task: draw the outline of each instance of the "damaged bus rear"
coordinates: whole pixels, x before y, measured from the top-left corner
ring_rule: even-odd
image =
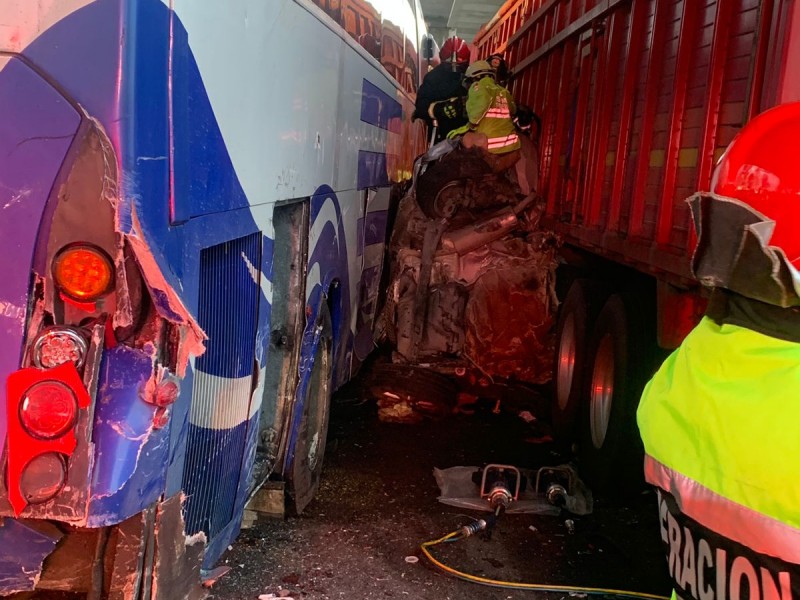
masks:
[[[396,48],[391,61],[358,43],[341,13],[311,1],[200,3],[183,0],[62,0],[55,2],[0,0],[0,351],[0,378],[4,391],[0,420],[0,595],[43,589],[85,593],[90,598],[198,598],[206,595],[200,583],[239,532],[244,507],[258,486],[269,478],[284,480],[296,513],[311,500],[320,480],[330,390],[346,382],[370,349],[391,187],[410,175],[413,149],[425,141],[407,119],[423,62],[417,53],[423,29],[417,0],[402,4],[393,23],[365,1],[375,31]]]
[[[181,496],[177,487],[170,496],[166,480],[175,439],[173,411],[190,358],[203,354],[205,335],[163,272],[164,257],[155,257],[139,216],[142,211],[161,213],[168,220],[167,122],[146,141],[133,133],[142,109],[121,95],[131,92],[121,72],[130,48],[120,44],[124,7],[121,3],[73,1],[55,4],[2,1],[0,5],[0,183],[0,237],[4,250],[0,259],[0,378],[4,385],[4,408],[0,423],[3,475],[0,481],[0,593],[31,589],[39,584],[44,560],[48,556],[50,588],[90,591],[98,569],[109,571],[105,586],[127,597],[148,547],[154,549],[154,522],[167,515],[180,522]],[[160,171],[164,189],[137,189],[139,182],[154,181],[153,166]],[[153,155],[125,144],[160,143],[164,146]]]

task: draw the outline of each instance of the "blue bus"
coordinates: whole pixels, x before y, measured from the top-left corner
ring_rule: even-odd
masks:
[[[350,379],[371,350],[390,205],[424,143],[424,132],[410,120],[415,90],[425,70],[425,28],[418,0],[62,0],[56,1],[0,0],[0,307],[0,378],[4,383],[5,410],[0,411],[0,595],[35,590],[66,590],[97,598],[179,598],[203,595],[198,583],[238,534],[246,501],[269,478],[285,480],[290,507],[299,514],[313,497],[322,470],[330,393]]]

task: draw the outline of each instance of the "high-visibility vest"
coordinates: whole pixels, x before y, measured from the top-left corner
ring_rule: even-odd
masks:
[[[487,136],[489,152],[496,154],[504,154],[520,148],[520,143],[511,116],[516,110],[513,98],[509,91],[498,84],[490,77],[484,77],[470,86],[466,104],[469,121],[472,129]]]
[[[638,422],[645,449],[645,478],[657,488],[661,535],[667,554],[667,564],[676,596],[704,600],[741,599],[800,599],[800,343],[781,340],[737,325],[719,324],[706,316],[667,360],[644,389],[638,412]]]

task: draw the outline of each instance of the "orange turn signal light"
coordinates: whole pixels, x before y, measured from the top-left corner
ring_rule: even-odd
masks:
[[[82,302],[92,302],[107,293],[111,287],[113,278],[113,266],[111,260],[103,250],[90,244],[72,244],[61,249],[54,259],[53,266],[53,273],[56,285],[61,292],[73,299]]]

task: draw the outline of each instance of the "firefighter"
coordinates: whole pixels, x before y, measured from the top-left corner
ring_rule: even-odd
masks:
[[[466,81],[469,87],[466,106],[469,122],[462,127],[451,131],[448,137],[463,136],[460,143],[466,148],[478,147],[486,152],[486,161],[496,174],[514,168],[516,173],[515,179],[521,193],[525,196],[536,192],[536,185],[538,178],[533,175],[538,169],[533,152],[519,152],[522,145],[512,117],[516,112],[516,105],[510,92],[495,82],[495,71],[487,61],[480,60],[470,65],[466,72]],[[526,144],[527,149],[531,149],[531,144]]]
[[[467,68],[466,79],[469,86],[466,107],[469,122],[461,128],[451,132],[450,136],[473,133],[478,135],[465,135],[464,146],[476,145],[482,147],[495,155],[504,155],[520,149],[520,142],[512,118],[516,111],[516,107],[512,95],[495,81],[495,72],[487,61],[480,60],[473,63]]]
[[[800,103],[782,105],[757,116],[742,129],[720,160],[712,180],[711,193],[696,194],[689,201],[698,237],[691,268],[698,280],[713,290],[705,316],[646,386],[638,410],[638,423],[645,450],[645,476],[657,490],[661,535],[668,558],[667,564],[677,598],[800,598],[800,344],[800,168],[792,149],[800,136]]]
[[[428,126],[434,144],[446,138],[448,133],[454,129],[462,126],[467,121],[464,104],[467,93],[463,84],[465,71],[469,63],[470,50],[467,44],[460,37],[454,36],[445,41],[439,54],[442,63],[427,73],[418,91],[413,118],[423,119]]]
[[[496,81],[501,85],[505,87],[508,83],[509,79],[509,72],[504,58],[501,53],[496,53],[489,56],[486,60],[495,71],[496,75]]]

